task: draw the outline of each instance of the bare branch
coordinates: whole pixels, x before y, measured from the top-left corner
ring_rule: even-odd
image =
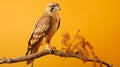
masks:
[[[22,56],[14,58],[1,58],[0,60],[0,64],[7,63],[14,63],[26,61],[31,59],[35,59],[43,56],[51,54],[54,55],[62,57],[68,57],[77,58],[82,60],[83,58],[82,54],[76,55],[78,54],[69,53],[58,50],[54,48],[52,51],[52,53],[48,53],[50,52],[46,49],[43,50],[43,51],[33,54],[25,56]],[[100,62],[108,67],[112,67],[112,65],[106,62],[101,60],[97,60],[98,64]],[[87,58],[86,61],[94,62],[93,61],[93,59],[89,58]]]

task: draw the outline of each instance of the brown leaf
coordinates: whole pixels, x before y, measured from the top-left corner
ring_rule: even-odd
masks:
[[[64,32],[64,34],[62,34],[63,40],[62,38],[62,42],[61,40],[62,45],[67,46],[69,44],[70,36],[67,32]]]
[[[63,38],[61,42],[64,46],[65,47],[61,49],[64,50],[67,52],[73,53],[77,55],[82,55],[83,57],[83,59],[82,59],[85,64],[86,60],[86,59],[92,57],[93,59],[93,66],[96,67],[96,64],[99,59],[99,57],[95,55],[94,50],[93,52],[93,47],[88,41],[87,42],[83,36],[79,35],[80,29],[79,29],[76,34],[72,42],[71,43],[69,42],[70,38],[70,37],[69,33],[66,32],[63,34],[62,35]],[[100,61],[100,67],[102,67],[102,63]]]
[[[65,32],[62,34],[63,38],[64,38],[68,40],[70,39],[70,36],[68,32]]]
[[[91,51],[92,49],[93,51],[93,46],[87,41],[85,43]]]
[[[86,58],[89,57],[88,50],[85,48],[83,48],[83,53]]]

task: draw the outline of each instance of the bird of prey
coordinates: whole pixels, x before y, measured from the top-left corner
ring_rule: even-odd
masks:
[[[50,41],[52,37],[58,29],[60,24],[60,18],[58,12],[60,9],[60,8],[59,4],[53,2],[49,3],[46,7],[46,9],[44,13],[38,21],[32,34],[29,40],[28,45],[28,49],[26,53],[26,55],[32,54],[37,52],[39,48],[39,46],[44,45],[45,45],[49,52],[51,52],[52,48],[50,44]],[[28,60],[27,63],[28,64],[32,63],[34,61],[32,60]]]

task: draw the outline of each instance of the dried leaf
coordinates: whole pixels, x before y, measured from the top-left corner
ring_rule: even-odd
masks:
[[[63,45],[67,45],[69,40],[70,40],[70,35],[66,32],[63,34],[62,35],[63,38],[61,42]]]
[[[64,34],[62,34],[63,37],[68,40],[70,39],[70,34],[69,36],[68,32],[64,32]]]
[[[65,46],[61,49],[67,52],[74,53],[74,54],[83,56],[83,59],[82,59],[85,64],[86,60],[86,59],[92,57],[93,59],[93,66],[96,67],[96,63],[99,59],[99,57],[95,55],[94,50],[93,52],[93,47],[87,40],[86,42],[84,37],[79,35],[80,29],[79,29],[76,34],[72,42],[68,41],[70,40],[70,36],[69,33],[65,32],[62,36],[63,38],[61,42],[61,43]],[[100,67],[102,67],[102,63],[100,61]]]
[[[75,54],[79,55],[80,54],[84,55],[82,54],[82,50],[80,49],[76,51]]]
[[[93,51],[93,46],[87,41],[85,43],[91,51],[92,49]]]
[[[88,50],[85,48],[83,48],[83,54],[86,58],[89,57]]]

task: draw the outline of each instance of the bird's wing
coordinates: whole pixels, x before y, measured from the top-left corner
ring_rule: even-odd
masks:
[[[36,43],[40,42],[40,41],[49,31],[50,27],[51,17],[49,16],[44,16],[42,17],[41,17],[37,24],[36,25],[36,26],[29,40],[28,45],[28,50],[26,54],[26,56],[29,52],[29,51]]]

